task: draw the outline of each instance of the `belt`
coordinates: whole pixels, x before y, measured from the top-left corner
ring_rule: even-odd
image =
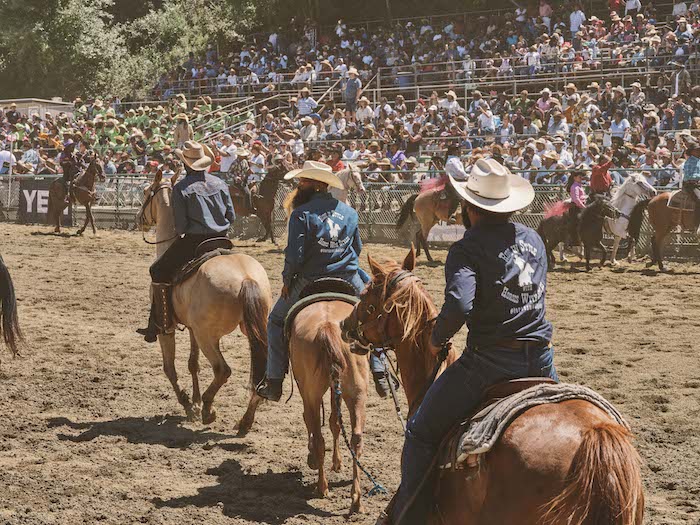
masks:
[[[519,350],[526,349],[530,345],[540,345],[541,343],[537,341],[525,341],[513,339],[501,339],[494,342],[494,346],[502,347],[514,350]],[[542,346],[549,346],[550,342],[546,342],[548,343],[542,344]]]

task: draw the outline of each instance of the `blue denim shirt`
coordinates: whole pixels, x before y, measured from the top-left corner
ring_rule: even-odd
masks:
[[[332,197],[331,193],[320,192],[313,194],[308,202],[296,208],[292,213],[289,220],[288,244],[285,250],[285,263],[283,273],[283,283],[290,287],[295,276],[311,279],[324,276],[330,276],[357,272],[359,268],[358,260],[362,247],[359,231],[357,213],[354,209]]]
[[[546,251],[540,236],[533,230],[519,223],[478,225],[466,231],[464,237],[450,248],[445,266],[446,283],[445,302],[437,319],[432,335],[432,343],[437,346],[450,339],[466,323],[469,328],[467,347],[487,347],[502,339],[542,342],[550,342],[552,335],[552,324],[545,319],[545,304],[547,265]]]
[[[700,182],[700,158],[694,156],[690,156],[684,164],[683,169],[683,181],[689,181]]]
[[[209,234],[226,232],[235,218],[232,201],[227,184],[217,177],[202,172],[195,174],[187,175],[173,187],[173,204],[175,219],[175,226],[177,234]]]

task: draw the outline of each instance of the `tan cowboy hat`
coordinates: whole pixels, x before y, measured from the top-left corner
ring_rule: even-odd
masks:
[[[559,160],[559,156],[556,152],[552,151],[547,151],[542,157],[546,159],[557,161]]]
[[[455,99],[457,99],[457,97],[456,93],[452,90],[449,91],[444,94],[447,96],[451,96]]]
[[[175,152],[176,156],[184,163],[192,169],[196,171],[203,171],[213,163],[214,155],[210,148],[207,145],[198,143],[193,141],[186,141],[184,145],[184,149],[176,149]]]
[[[493,159],[482,159],[476,161],[471,171],[469,179],[465,182],[457,182],[452,176],[448,174],[449,181],[461,198],[481,209],[497,213],[511,213],[526,207],[534,200],[535,192],[529,181],[518,175],[514,175],[505,167]]]
[[[250,156],[250,151],[245,148],[241,147],[238,147],[236,151],[236,155],[239,157],[246,157]]]
[[[180,113],[176,115],[175,120],[184,120],[187,122],[189,122],[189,120],[188,116],[184,113]]]
[[[354,67],[350,67],[348,70],[348,74],[351,75],[358,75],[358,70]]]
[[[331,167],[324,163],[313,161],[305,161],[302,168],[293,170],[287,173],[284,177],[285,180],[290,180],[294,178],[304,178],[321,182],[342,190],[345,189],[342,182],[332,171]]]

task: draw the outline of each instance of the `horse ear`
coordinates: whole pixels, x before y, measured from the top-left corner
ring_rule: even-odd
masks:
[[[368,262],[373,275],[376,277],[383,275],[383,271],[380,265],[368,254]]]
[[[179,170],[174,173],[174,174],[170,179],[171,186],[173,186],[174,187],[180,175],[180,170]]]
[[[410,272],[415,268],[416,258],[415,249],[413,243],[411,243],[411,248],[409,252],[404,260],[402,267],[406,270]]]
[[[156,187],[155,186],[159,185],[162,180],[163,173],[161,168],[156,173],[153,180],[152,185],[152,186]]]

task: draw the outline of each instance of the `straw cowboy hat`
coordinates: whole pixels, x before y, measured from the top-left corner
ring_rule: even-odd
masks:
[[[452,176],[448,175],[450,183],[462,199],[479,208],[488,211],[498,213],[510,213],[525,208],[534,200],[534,190],[530,182],[522,177],[513,174],[505,167],[493,159],[482,159],[476,161],[471,171],[469,179],[465,182],[457,182]]]
[[[444,94],[447,96],[452,96],[455,100],[457,97],[456,93],[452,90],[449,91]]]
[[[189,122],[189,117],[184,113],[180,113],[176,115],[175,120],[184,120],[187,122]]]
[[[198,143],[193,141],[186,141],[184,145],[184,149],[176,149],[175,154],[182,162],[193,170],[198,171],[204,170],[213,163],[214,155],[210,148],[207,145]]]
[[[240,147],[236,149],[236,155],[239,157],[249,157],[250,155],[250,151],[245,148],[241,147]]]
[[[302,168],[293,170],[287,173],[284,177],[285,180],[290,180],[294,178],[303,178],[321,182],[342,190],[345,189],[342,182],[332,171],[331,167],[324,163],[313,161],[305,161]]]

